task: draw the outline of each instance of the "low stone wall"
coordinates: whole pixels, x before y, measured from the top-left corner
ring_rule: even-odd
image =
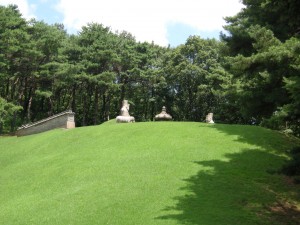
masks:
[[[75,113],[74,113],[70,110],[63,112],[47,118],[33,123],[24,125],[18,128],[16,132],[17,137],[18,136],[22,136],[34,134],[46,131],[57,128],[63,128],[68,129],[75,128],[75,122],[74,117]]]

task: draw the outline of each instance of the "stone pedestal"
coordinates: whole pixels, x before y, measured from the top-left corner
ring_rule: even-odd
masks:
[[[208,115],[206,117],[206,123],[212,123],[213,124],[214,123],[213,118],[213,113],[208,113]]]
[[[166,107],[164,106],[162,107],[162,111],[161,113],[156,115],[155,117],[155,121],[168,121],[172,120],[172,116],[167,113],[166,112]]]
[[[120,116],[117,116],[116,118],[116,122],[119,123],[124,123],[135,122],[135,118],[129,115],[129,107],[130,105],[128,104],[128,100],[123,100],[122,104],[121,113],[120,111]]]

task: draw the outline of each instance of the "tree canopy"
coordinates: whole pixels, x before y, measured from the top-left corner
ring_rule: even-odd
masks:
[[[296,100],[299,95],[299,75],[299,45],[300,17],[298,12],[300,11],[300,3],[296,0],[280,0],[276,1],[264,0],[247,0],[243,1],[246,7],[239,13],[235,16],[226,18],[227,24],[224,28],[230,33],[227,35],[222,34],[222,40],[226,43],[228,56],[227,59],[227,70],[232,73],[236,84],[233,89],[237,101],[240,106],[240,111],[244,119],[249,120],[252,118],[258,123],[274,129],[292,129],[294,133],[299,134],[300,129],[299,118],[299,105]]]
[[[287,129],[299,136],[300,106],[300,26],[300,3],[296,0],[243,0],[245,8],[235,16],[225,18],[227,24],[224,28],[228,33],[220,35],[221,40],[203,39],[198,36],[190,36],[184,44],[173,48],[157,46],[153,43],[139,42],[128,32],[112,32],[110,28],[96,23],[86,24],[77,35],[69,35],[62,24],[50,25],[40,21],[32,20],[28,21],[22,18],[17,6],[0,7],[0,131],[8,132],[13,131],[21,124],[35,121],[71,108],[76,114],[76,126],[94,125],[116,117],[119,113],[122,100],[128,99],[131,106],[131,114],[139,121],[151,121],[164,105],[175,120],[204,121],[206,113],[213,112],[216,121],[226,123],[260,124],[275,129]]]

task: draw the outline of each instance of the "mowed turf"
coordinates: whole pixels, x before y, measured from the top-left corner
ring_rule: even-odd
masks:
[[[156,122],[125,124],[116,124],[114,120],[102,125],[65,130],[59,129],[39,134],[22,137],[0,137],[0,225],[32,225],[92,225],[96,224],[127,225],[169,225],[182,224],[221,225],[292,224],[297,224],[297,218],[291,218],[289,210],[293,213],[297,212],[299,205],[299,188],[286,178],[276,172],[287,159],[285,151],[298,144],[299,140],[289,138],[277,132],[254,126],[211,124],[188,122]],[[275,209],[287,206],[288,213],[282,214]]]

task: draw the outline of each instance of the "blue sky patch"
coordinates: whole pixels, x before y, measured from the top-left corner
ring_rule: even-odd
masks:
[[[181,44],[184,44],[188,37],[191,36],[195,35],[199,36],[204,39],[208,38],[212,38],[219,39],[220,30],[210,31],[202,31],[185,24],[179,23],[169,23],[167,27],[167,38],[169,42],[171,47],[175,47]]]

